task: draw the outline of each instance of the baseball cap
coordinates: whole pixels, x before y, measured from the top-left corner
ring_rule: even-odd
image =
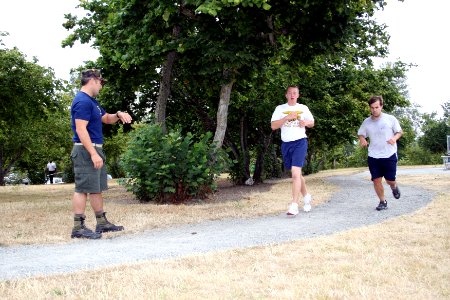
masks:
[[[107,82],[106,81],[101,75],[101,74],[100,70],[96,69],[90,69],[82,71],[81,76],[81,80],[87,82],[90,78],[94,78],[99,79],[102,85],[103,85]]]

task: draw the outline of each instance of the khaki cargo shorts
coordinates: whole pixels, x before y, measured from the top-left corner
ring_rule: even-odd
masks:
[[[74,145],[71,154],[71,159],[73,163],[74,168],[75,186],[75,192],[80,193],[100,193],[108,189],[107,182],[106,157],[101,147],[95,147],[96,151],[103,160],[104,163],[101,169],[95,169],[89,153],[84,147],[83,145]]]

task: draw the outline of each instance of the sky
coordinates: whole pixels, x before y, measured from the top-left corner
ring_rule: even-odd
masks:
[[[449,77],[450,65],[450,45],[449,41],[450,21],[447,14],[450,10],[450,0],[406,0],[402,2],[391,0],[387,0],[387,5],[383,11],[378,11],[375,16],[378,21],[387,25],[387,30],[391,37],[389,48],[390,53],[387,61],[394,61],[398,59],[406,63],[411,63],[418,65],[408,71],[407,76],[408,91],[411,102],[421,105],[424,113],[436,112],[441,116],[443,111],[441,105],[450,101]]]
[[[422,112],[430,113],[435,111],[440,115],[442,111],[441,104],[450,101],[449,77],[450,63],[450,44],[448,40],[450,25],[450,18],[446,17],[450,9],[450,0],[406,0],[402,2],[395,0],[387,0],[387,4],[384,10],[377,12],[375,16],[378,21],[387,25],[387,30],[391,37],[390,42],[390,53],[387,59],[378,63],[391,62],[399,60],[417,65],[408,71],[407,76],[409,99],[422,107]],[[11,36],[2,38],[7,47],[11,48],[15,46],[31,60],[33,56],[37,57],[40,65],[53,68],[56,77],[68,80],[70,76],[70,69],[78,67],[88,60],[95,60],[98,56],[98,51],[87,46],[77,43],[71,48],[61,48],[61,42],[71,33],[62,27],[65,13],[72,13],[82,15],[85,11],[76,8],[80,0],[18,0],[12,1],[0,0],[0,31],[7,31]]]
[[[39,60],[38,64],[45,67],[51,67],[55,72],[56,77],[67,80],[70,78],[70,70],[84,64],[84,61],[94,60],[99,56],[98,51],[85,44],[76,43],[72,48],[68,47],[62,48],[60,43],[71,33],[62,26],[65,21],[64,14],[70,13],[80,15],[84,14],[85,11],[77,7],[79,0],[16,0],[12,1],[0,0],[0,31],[6,31],[10,35],[2,38],[7,48],[12,48],[15,46],[31,60],[34,55]]]

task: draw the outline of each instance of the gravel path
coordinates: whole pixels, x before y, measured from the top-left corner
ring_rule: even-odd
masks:
[[[230,219],[180,226],[99,240],[79,240],[70,244],[0,247],[0,280],[4,280],[42,275],[59,274],[147,260],[162,259],[223,250],[273,244],[331,234],[349,229],[382,222],[388,219],[413,212],[430,202],[434,194],[421,188],[405,186],[401,187],[402,197],[398,201],[393,198],[386,184],[389,210],[378,212],[374,209],[378,202],[371,182],[367,180],[368,172],[355,175],[331,177],[329,181],[340,186],[343,190],[331,197],[330,201],[315,207],[308,213],[301,212],[296,218],[288,217],[284,214],[250,219]]]

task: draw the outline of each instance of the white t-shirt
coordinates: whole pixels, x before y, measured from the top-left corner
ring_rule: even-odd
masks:
[[[293,111],[299,111],[299,119],[295,120],[286,121],[281,128],[281,138],[283,142],[288,142],[298,140],[306,137],[306,131],[305,127],[299,127],[299,120],[310,120],[315,121],[308,107],[305,105],[297,103],[293,106],[291,106],[286,103],[276,107],[271,119],[271,122],[276,121],[281,119]]]
[[[403,132],[398,121],[394,116],[384,113],[383,112],[378,120],[374,120],[370,117],[366,118],[363,122],[361,126],[358,131],[358,136],[369,137],[368,155],[373,158],[388,158],[397,152],[397,143],[392,145],[386,142],[390,139],[398,132]]]
[[[55,171],[56,169],[56,164],[53,162],[50,163],[50,161],[47,165],[47,169],[50,171]]]

